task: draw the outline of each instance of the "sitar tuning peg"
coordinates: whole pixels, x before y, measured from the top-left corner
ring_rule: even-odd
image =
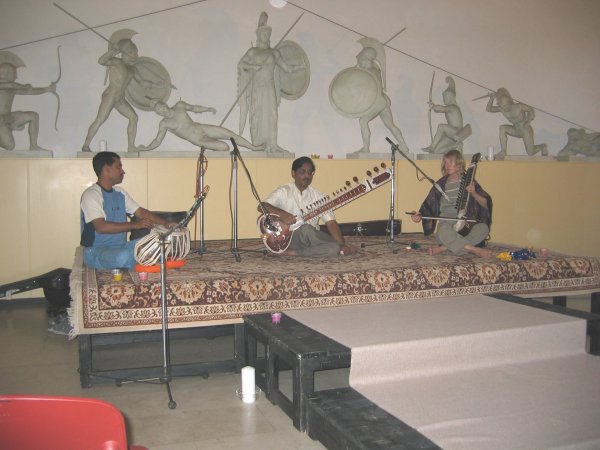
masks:
[[[386,166],[385,162],[381,162],[380,166],[384,169],[386,169],[387,166]]]
[[[353,181],[358,184],[359,180],[358,181],[358,177],[354,176],[356,177],[353,177]]]
[[[375,173],[379,173],[379,169],[376,165],[373,169]]]
[[[350,181],[347,180],[345,183],[346,186],[350,187],[351,185]]]
[[[372,176],[372,172],[369,170],[366,171],[367,176],[371,177]]]

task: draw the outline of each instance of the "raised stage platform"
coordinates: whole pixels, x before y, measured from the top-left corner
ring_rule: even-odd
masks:
[[[236,337],[231,357],[216,364],[200,364],[181,368],[185,373],[235,369],[240,367],[242,354],[243,316],[272,312],[459,296],[477,293],[505,293],[547,296],[556,296],[576,292],[587,293],[600,292],[600,260],[596,258],[551,254],[546,257],[525,261],[483,260],[474,256],[457,257],[450,255],[428,256],[426,248],[435,242],[419,233],[396,236],[393,246],[383,237],[355,237],[348,240],[361,250],[355,255],[314,261],[297,257],[279,257],[269,254],[258,239],[238,241],[239,263],[231,249],[231,241],[207,241],[205,253],[194,251],[187,257],[185,266],[167,272],[167,297],[170,330],[229,325],[229,333]],[[136,272],[125,272],[121,281],[114,281],[110,271],[98,271],[84,267],[81,248],[77,248],[70,280],[72,303],[69,313],[73,329],[71,338],[78,337],[81,385],[88,386],[104,377],[121,379],[140,377],[139,370],[104,370],[93,365],[94,346],[114,343],[140,339],[133,334],[162,329],[160,273],[151,273],[146,281],[141,280]],[[508,245],[491,244],[490,248],[497,253],[516,249]],[[599,307],[600,295],[595,294],[592,306]],[[159,366],[148,372],[152,375],[161,370]]]
[[[268,254],[259,240],[238,240],[238,248],[241,261],[237,262],[232,253],[230,241],[207,241],[205,253],[192,252],[187,258],[185,267],[167,271],[168,312],[170,328],[185,328],[240,323],[245,315],[278,311],[456,296],[478,293],[507,293],[532,296],[558,296],[576,292],[585,293],[600,292],[600,258],[571,256],[551,253],[546,257],[523,261],[484,260],[474,256],[428,255],[425,249],[435,241],[420,234],[397,236],[392,247],[384,237],[355,237],[348,240],[361,250],[355,255],[314,261],[297,257],[279,257]],[[125,272],[121,281],[113,281],[110,271],[97,271],[85,267],[82,260],[82,249],[78,247],[70,280],[72,303],[70,314],[73,330],[72,336],[161,329],[160,274],[150,273],[147,281],[141,281],[136,272]],[[517,249],[512,246],[493,243],[489,247],[496,253]],[[406,249],[410,244],[418,249]]]

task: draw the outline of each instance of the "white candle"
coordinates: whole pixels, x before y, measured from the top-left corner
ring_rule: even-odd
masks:
[[[255,368],[251,366],[246,366],[241,369],[242,381],[242,399],[244,403],[254,403],[256,395],[255,384]]]
[[[99,148],[101,152],[107,151],[107,141],[105,140],[101,140],[99,143]]]
[[[488,146],[488,160],[490,160],[490,161],[494,159],[494,147],[492,146]]]

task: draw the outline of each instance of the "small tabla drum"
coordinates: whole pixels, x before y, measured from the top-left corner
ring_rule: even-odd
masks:
[[[150,233],[138,241],[134,248],[134,253],[136,261],[141,265],[150,266],[159,264],[161,255],[161,239],[169,230],[165,227],[159,225],[154,227]],[[190,230],[186,227],[178,227],[171,232],[165,240],[165,258],[173,261],[180,260],[186,257],[190,250],[191,244]]]

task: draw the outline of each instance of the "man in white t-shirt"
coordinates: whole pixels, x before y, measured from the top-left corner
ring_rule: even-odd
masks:
[[[271,192],[258,208],[259,212],[263,212],[263,208],[267,213],[279,215],[281,221],[288,226],[296,223],[296,218],[302,216],[302,210],[306,213],[308,206],[325,197],[324,194],[311,186],[315,169],[313,161],[307,157],[300,157],[293,161],[291,172],[294,182],[283,185]],[[338,255],[346,255],[355,253],[356,249],[346,243],[333,213],[328,212],[301,226],[294,231],[289,247],[283,254],[288,255],[326,257]],[[319,220],[323,220],[330,234],[321,231],[318,224]]]
[[[132,269],[135,265],[134,248],[136,241],[127,241],[127,232],[138,229],[150,229],[157,225],[171,226],[175,225],[139,206],[125,190],[118,186],[123,180],[125,172],[118,154],[111,152],[100,152],[95,155],[92,162],[94,170],[98,178],[97,182],[84,191],[81,198],[81,245],[85,247],[84,252],[84,261],[87,266],[99,269],[106,269],[123,268]],[[127,221],[127,215],[136,217],[136,221]]]

